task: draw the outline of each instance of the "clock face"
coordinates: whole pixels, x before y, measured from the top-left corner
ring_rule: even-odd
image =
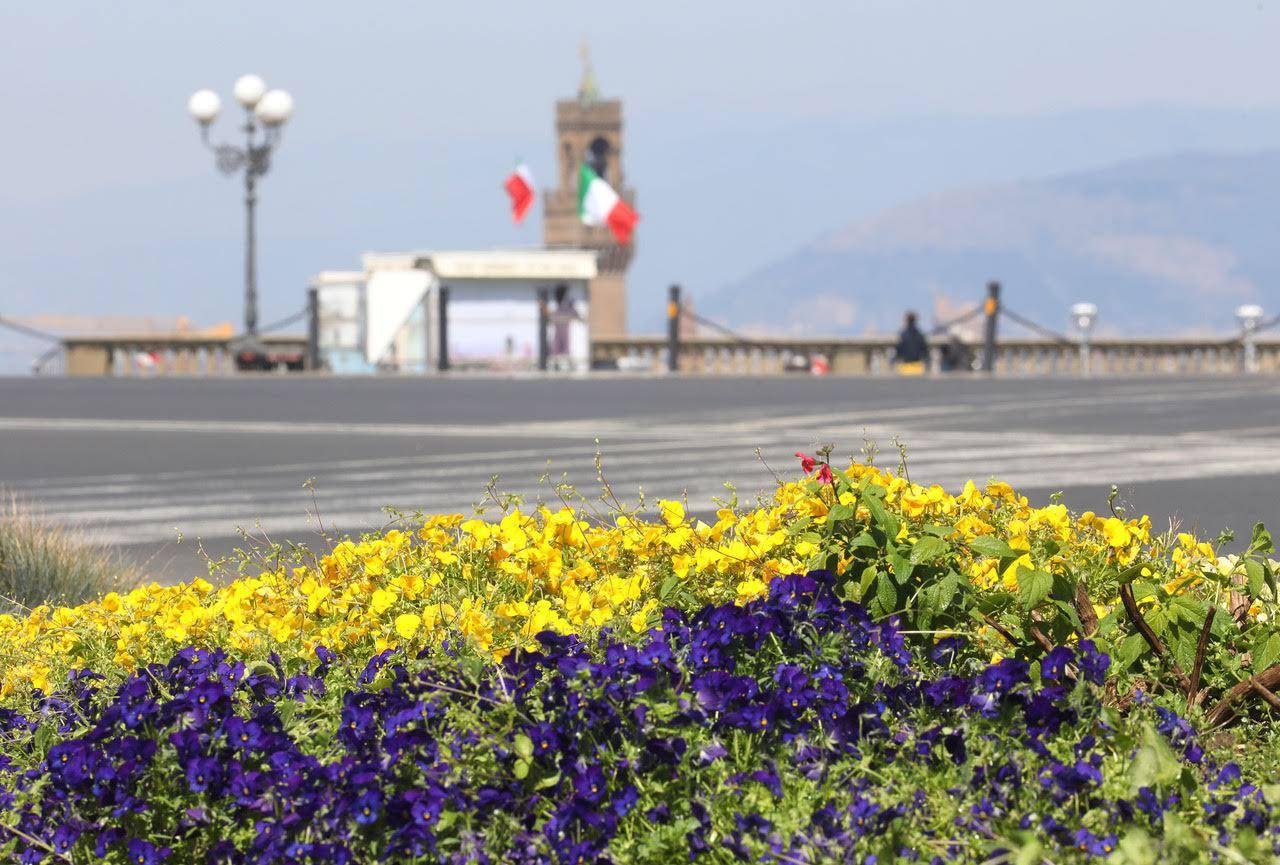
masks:
[[[589,144],[587,158],[588,163],[596,174],[603,179],[607,179],[608,162],[612,149],[608,141],[602,137],[597,137]]]

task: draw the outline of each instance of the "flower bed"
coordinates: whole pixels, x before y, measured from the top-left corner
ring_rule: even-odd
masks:
[[[200,581],[0,619],[0,828],[16,861],[247,862],[706,862],[1074,861],[1103,856],[1134,863],[1218,857],[1270,862],[1274,764],[1228,739],[1197,736],[1194,723],[1224,723],[1262,707],[1276,656],[1274,564],[1261,528],[1241,558],[1220,560],[1212,546],[1189,536],[1152,536],[1148,520],[1071,514],[1058,503],[1035,509],[1005,485],[968,486],[957,496],[866,465],[835,472],[821,459],[755,508],[724,507],[713,524],[688,518],[679,502],[660,502],[656,521],[618,512],[605,524],[568,511],[507,512],[498,522],[433,516],[415,532],[391,531],[218,588]]]

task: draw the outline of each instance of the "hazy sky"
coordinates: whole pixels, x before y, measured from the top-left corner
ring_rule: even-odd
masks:
[[[234,183],[218,176],[185,111],[185,98],[198,87],[213,87],[229,102],[231,81],[247,70],[293,92],[298,107],[274,171],[262,188],[262,250],[266,315],[292,311],[311,272],[354,265],[362,249],[537,243],[538,229],[512,229],[498,184],[519,155],[550,180],[552,102],[573,93],[579,76],[578,44],[588,38],[603,93],[623,98],[628,127],[628,177],[639,190],[641,216],[633,312],[672,279],[705,285],[725,283],[822,232],[888,204],[943,187],[1076,168],[1156,150],[1272,147],[1280,134],[1280,3],[1221,0],[770,2],[519,3],[145,2],[112,3],[57,1],[0,8],[0,94],[7,128],[0,138],[0,310],[191,312],[200,321],[239,315],[240,204]],[[724,210],[694,210],[699,184],[741,196]],[[230,134],[229,110],[214,133]]]

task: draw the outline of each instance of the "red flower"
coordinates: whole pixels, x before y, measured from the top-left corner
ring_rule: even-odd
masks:
[[[812,473],[815,466],[816,459],[801,452],[796,452],[795,456],[800,459],[802,470],[807,474]]]
[[[819,469],[817,476],[817,478],[821,483],[828,484],[833,483],[833,476],[829,464],[823,463]]]

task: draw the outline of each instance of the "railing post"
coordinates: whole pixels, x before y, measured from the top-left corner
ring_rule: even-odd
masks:
[[[437,290],[437,322],[438,328],[437,367],[438,371],[443,372],[448,371],[450,367],[448,348],[448,300],[450,290],[448,286],[440,285]]]
[[[537,368],[541,371],[546,371],[548,367],[548,356],[549,352],[548,339],[549,313],[549,291],[546,287],[537,289],[538,321],[537,348]]]
[[[984,303],[985,324],[984,329],[984,339],[982,369],[989,374],[994,371],[995,361],[998,316],[1000,308],[999,298],[1001,288],[999,282],[993,281],[987,284],[987,297]]]
[[[307,336],[305,366],[307,370],[314,371],[320,368],[319,347],[319,330],[320,326],[318,296],[318,288],[314,285],[307,288]]]
[[[669,298],[667,306],[668,329],[667,340],[667,370],[672,373],[677,372],[679,367],[679,323],[681,287],[677,284],[672,284],[669,289]]]

